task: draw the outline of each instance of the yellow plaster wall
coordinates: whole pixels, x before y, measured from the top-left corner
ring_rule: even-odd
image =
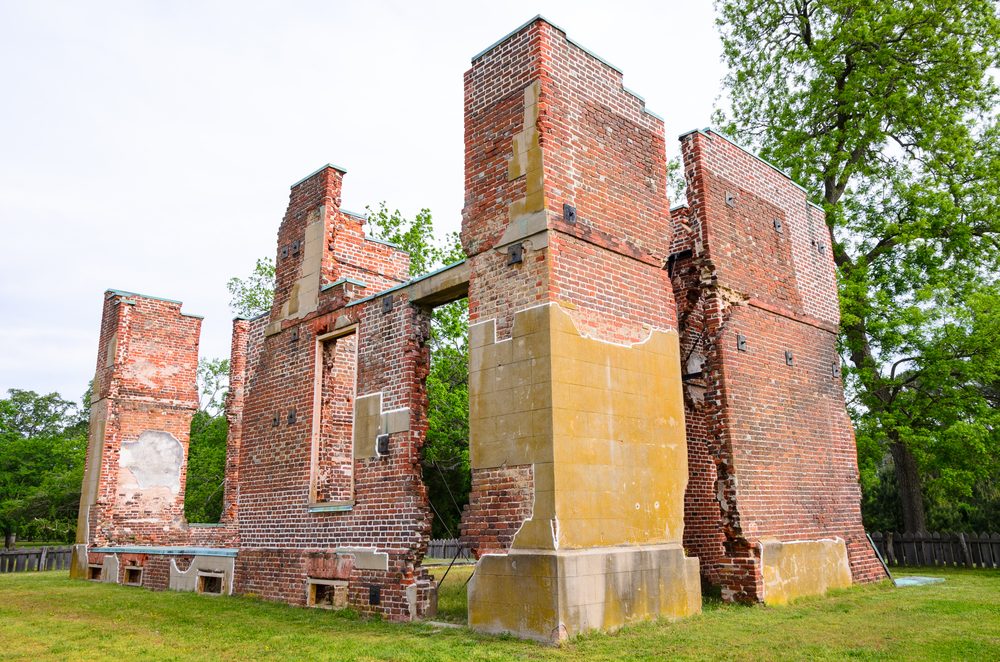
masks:
[[[560,549],[630,544],[681,543],[683,534],[683,505],[688,476],[678,337],[675,332],[653,331],[645,342],[629,346],[613,344],[580,336],[568,313],[557,306],[551,306],[551,318],[555,503],[558,520],[558,544]]]
[[[629,346],[612,344],[580,336],[568,314],[559,305],[542,305],[515,313],[511,338],[496,342],[492,320],[470,328],[470,460],[473,468],[533,464],[534,500],[532,518],[524,523],[513,542],[514,549],[567,549],[634,544],[681,543],[683,532],[683,499],[687,481],[687,462],[677,334],[654,330],[645,342]]]
[[[823,594],[829,589],[850,587],[852,579],[845,541],[838,539],[789,542],[766,540],[761,542],[762,552],[761,561],[764,586],[764,602],[769,605],[785,604],[798,597]]]
[[[475,630],[494,633],[511,632],[545,641],[550,640],[559,623],[557,558],[553,555],[509,555],[486,555],[479,559],[475,573],[468,585],[468,626]]]
[[[379,425],[381,413],[381,392],[355,397],[354,408],[353,437],[353,454],[355,459],[376,457],[376,438],[379,433]]]

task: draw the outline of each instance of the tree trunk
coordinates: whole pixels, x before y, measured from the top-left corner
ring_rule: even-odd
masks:
[[[890,444],[890,451],[893,458],[905,532],[910,533],[921,533],[926,531],[925,515],[919,477],[915,459],[907,447],[898,440],[893,440]]]
[[[15,533],[13,529],[9,529],[4,531],[4,547],[7,549],[13,549],[16,541],[16,537]]]

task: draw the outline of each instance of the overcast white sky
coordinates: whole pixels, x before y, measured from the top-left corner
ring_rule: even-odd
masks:
[[[463,201],[463,74],[474,55],[539,12],[574,39],[625,72],[625,85],[646,98],[648,108],[665,118],[669,150],[678,134],[708,124],[723,72],[711,3],[706,0],[649,2],[339,2],[331,1],[74,2],[0,0],[0,389],[25,388],[78,400],[94,372],[103,290],[115,288],[183,300],[185,312],[204,315],[201,356],[228,357],[232,316],[225,284],[230,276],[247,274],[258,256],[271,255],[291,184],[329,161],[347,169],[342,206],[357,211],[383,200],[409,214],[428,206],[439,232],[458,229]]]

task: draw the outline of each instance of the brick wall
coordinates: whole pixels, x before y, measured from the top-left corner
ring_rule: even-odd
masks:
[[[839,322],[834,268],[824,218],[786,176],[714,133],[701,131],[681,137],[690,206],[668,210],[663,123],[623,86],[622,73],[569,40],[562,31],[539,18],[475,58],[465,77],[465,200],[461,238],[468,257],[470,322],[494,321],[497,342],[509,338],[515,313],[543,304],[559,303],[581,336],[626,345],[679,330],[688,463],[683,542],[688,553],[699,557],[704,580],[722,586],[727,599],[753,601],[762,598],[760,541],[843,537],[856,582],[883,576],[861,528],[855,447],[837,366],[836,331]],[[431,515],[419,460],[426,432],[429,310],[409,302],[406,289],[385,292],[408,278],[408,254],[365,236],[363,218],[339,208],[344,170],[327,165],[291,187],[289,205],[277,235],[275,302],[267,316],[234,322],[227,416],[230,423],[222,527],[189,527],[183,518],[184,471],[191,416],[197,407],[196,378],[199,319],[182,314],[177,302],[118,292],[106,293],[94,389],[88,469],[94,499],[80,506],[90,545],[238,546],[234,590],[305,605],[308,578],[347,578],[352,607],[398,620],[429,614],[434,596],[430,578],[420,566],[430,533]],[[537,481],[532,465],[517,461],[475,469],[461,536],[479,554],[507,551],[531,511]],[[148,431],[170,434],[182,448],[177,489],[137,490],[141,478],[121,478],[122,449]],[[382,412],[405,412],[406,426],[391,428],[387,454],[360,449],[348,435],[360,424],[352,402],[377,394]],[[353,376],[323,385],[322,338],[353,329]],[[170,555],[143,556],[145,585],[167,587]],[[337,470],[340,499],[324,493],[324,468]],[[509,251],[518,244],[524,250],[518,262]]]
[[[170,433],[186,451],[191,417],[197,406],[196,378],[199,319],[181,314],[180,303],[120,293],[108,293],[102,326],[93,418],[101,437],[101,467],[96,504],[87,510],[91,545],[242,546],[234,589],[298,604],[306,599],[307,556],[319,554],[350,560],[356,553],[386,559],[384,567],[355,567],[351,574],[350,602],[358,608],[402,620],[431,610],[434,586],[419,565],[430,533],[430,514],[421,475],[420,452],[426,430],[426,396],[423,383],[428,367],[429,314],[398,295],[390,308],[365,297],[405,280],[409,256],[396,248],[364,237],[363,218],[338,210],[343,171],[327,166],[294,186],[278,238],[276,301],[271,313],[253,320],[234,320],[227,416],[230,422],[222,526],[189,527],[183,518],[184,461],[179,468],[179,487],[165,506],[121,492],[118,477],[120,448],[146,430]],[[389,453],[381,457],[352,457],[350,439],[353,402],[346,402],[336,442],[350,487],[345,510],[319,513],[312,507],[313,448],[321,429],[314,426],[318,337],[345,326],[357,326],[350,364],[350,394],[336,394],[340,399],[380,392],[383,411],[409,410],[408,429],[391,433]],[[165,589],[169,580],[169,556],[144,558],[146,586]],[[369,603],[373,585],[382,596],[377,605]],[[270,564],[280,558],[281,573]]]
[[[527,243],[521,264],[510,265],[502,239],[511,222],[511,203],[528,198],[529,177],[510,177],[510,162],[516,150],[513,137],[520,134],[537,156],[532,170],[540,168],[538,127],[531,124],[533,116],[545,111],[540,96],[530,100],[524,91],[542,77],[544,31],[537,25],[527,26],[475,60],[465,75],[465,199],[461,237],[470,267],[469,300],[469,325],[494,318],[497,338],[509,337],[515,311],[548,302],[551,276],[546,247]],[[462,542],[478,555],[488,552],[506,552],[516,532],[532,511],[532,465],[473,468],[469,503],[464,509],[461,527]],[[537,192],[539,177],[534,178],[532,194]],[[547,222],[543,217],[539,227],[544,228]],[[535,213],[545,210],[538,204]]]
[[[357,357],[357,334],[353,332],[322,342],[319,361],[320,407],[316,453],[315,498],[316,502],[333,502],[351,500],[353,496],[353,447],[352,443]]]
[[[92,424],[95,428],[88,450],[88,466],[94,454],[100,455],[100,478],[90,516],[89,541],[98,545],[134,539],[139,537],[162,541],[183,525],[184,472],[191,419],[198,405],[195,385],[200,319],[181,314],[180,303],[110,290],[105,295],[104,307],[92,406]],[[130,450],[149,431],[166,439],[168,459],[177,469],[168,486],[134,475],[123,463],[123,445]],[[130,460],[126,449],[125,464]]]
[[[788,541],[839,537],[845,540],[855,581],[877,580],[885,575],[865,539],[860,516],[860,493],[853,431],[845,407],[835,339],[839,320],[834,265],[822,212],[808,204],[804,191],[780,172],[715,133],[695,132],[681,138],[691,209],[674,212],[674,229],[686,231],[690,238],[673,246],[680,251],[673,267],[683,333],[682,356],[693,357],[684,368],[689,375],[687,391],[704,397],[687,403],[689,445],[693,477],[687,495],[689,530],[685,541],[702,559],[704,576],[723,585],[731,599],[751,601],[762,599],[758,542],[764,538]],[[710,534],[718,521],[724,540]]]
[[[483,554],[505,552],[510,549],[514,536],[523,521],[531,516],[534,485],[532,465],[516,465],[474,470],[471,491],[477,497],[470,500],[463,513],[461,528],[461,537],[471,548],[476,559]]]
[[[465,77],[466,196],[461,237],[471,265],[469,293],[471,323],[495,319],[497,341],[508,336],[514,313],[544,302],[565,302],[577,329],[585,335],[618,343],[641,342],[654,330],[677,329],[671,281],[661,268],[670,252],[671,233],[666,186],[666,162],[662,120],[646,111],[643,100],[624,88],[622,73],[569,40],[561,30],[541,19],[528,24],[475,59]],[[463,519],[463,539],[475,549],[505,551],[525,518],[531,513],[530,466],[474,468],[470,502]],[[525,259],[517,264],[508,264],[507,246],[522,241]],[[575,209],[575,218],[566,217],[565,208]],[[512,478],[529,485],[517,487]]]
[[[374,291],[380,291],[408,280],[409,258],[408,254],[393,246],[367,238],[363,226],[366,218],[337,209],[334,221],[329,225],[332,229],[328,238],[328,247],[331,251],[335,262],[323,276],[329,282],[334,282],[340,278],[352,278],[364,282]]]
[[[262,315],[250,320],[239,318],[233,319],[233,328],[230,361],[229,386],[226,399],[226,412],[228,427],[223,505],[220,521],[235,526],[238,515],[240,452],[243,434],[243,410],[245,403],[247,385],[256,371],[268,316]]]
[[[360,220],[347,214],[333,213],[326,214],[321,279],[357,278],[368,286],[349,283],[319,289],[315,310],[290,318],[277,298],[258,349],[252,374],[247,375],[241,419],[239,523],[241,550],[237,567],[236,590],[301,604],[306,598],[306,553],[343,548],[365,548],[388,554],[388,572],[354,568],[349,602],[357,608],[380,612],[391,618],[409,618],[405,590],[419,581],[418,567],[429,537],[431,517],[421,476],[420,451],[426,430],[426,398],[423,383],[428,364],[429,316],[397,294],[390,309],[384,309],[381,299],[364,299],[369,294],[380,291],[406,274],[407,255],[381,243],[359,240]],[[317,337],[355,326],[356,364],[350,386],[354,394],[340,393],[341,400],[380,392],[382,410],[409,409],[410,429],[390,435],[390,453],[381,457],[350,457],[349,426],[326,430],[329,443],[312,446],[321,440],[321,411],[315,409],[321,357]],[[281,246],[291,245],[306,233],[305,219],[312,219],[339,205],[341,172],[327,167],[294,187],[279,237],[278,291],[290,296],[291,284],[302,277],[301,260],[289,252],[286,268],[281,266]],[[332,501],[323,478],[332,454],[340,458],[338,477],[350,481],[344,510],[320,511],[317,502]],[[378,586],[382,596],[380,605],[369,605],[369,585]],[[320,471],[321,494],[312,493],[314,471]],[[428,609],[428,595],[422,595],[418,612]],[[370,254],[350,253],[362,246],[372,249]],[[273,563],[281,564],[280,574],[273,572]]]

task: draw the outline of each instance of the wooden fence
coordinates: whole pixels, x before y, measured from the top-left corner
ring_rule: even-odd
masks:
[[[1000,568],[1000,533],[942,533],[902,534],[890,532],[871,532],[872,540],[885,562],[890,566],[954,566],[974,568]]]
[[[448,539],[434,539],[429,542],[426,557],[438,559],[446,559],[450,560],[457,557],[460,560],[472,560],[472,553],[467,549],[463,548],[459,540],[454,538]]]
[[[1000,568],[1000,534],[952,533],[901,534],[889,532],[872,532],[871,538],[885,562],[891,566],[960,566],[974,568]],[[458,560],[473,559],[468,549],[462,549],[458,538],[430,540],[426,557],[437,559],[453,559],[458,552]]]
[[[871,538],[885,562],[891,566],[958,566],[974,568],[1000,568],[1000,534],[948,533],[902,534],[889,532],[871,532]],[[55,547],[18,548],[11,550],[0,549],[0,573],[68,569],[71,561],[72,546]],[[472,560],[470,550],[462,548],[458,538],[430,540],[426,557],[438,559]]]
[[[11,549],[0,549],[0,573],[48,570],[61,570],[68,569],[71,562],[72,546],[61,546],[59,547],[19,548]]]

